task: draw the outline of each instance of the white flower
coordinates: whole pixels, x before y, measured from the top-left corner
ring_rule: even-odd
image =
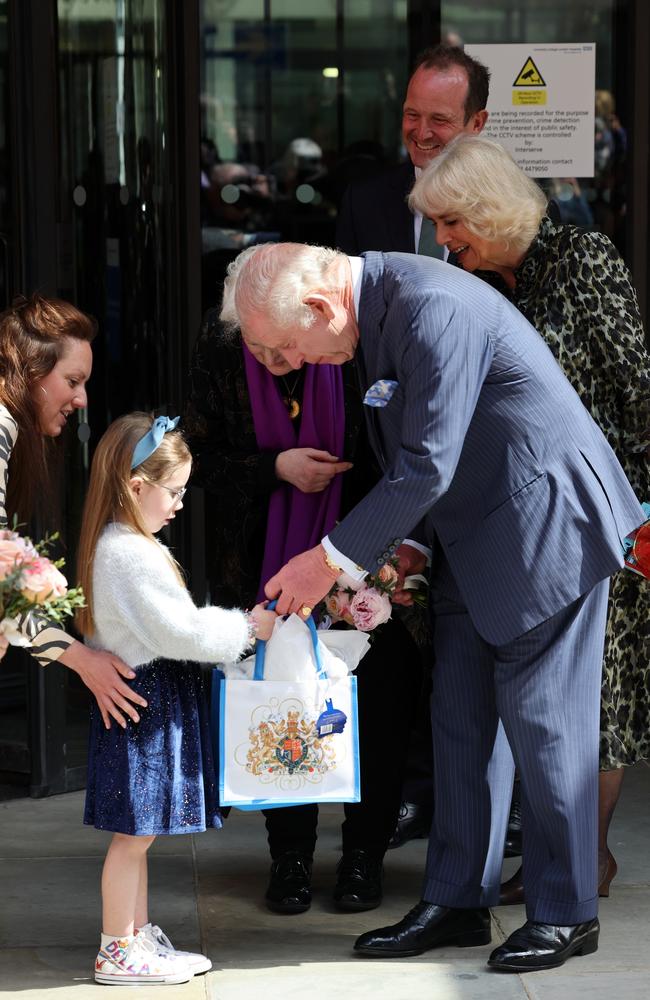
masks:
[[[32,645],[30,640],[19,631],[18,622],[18,618],[6,617],[0,623],[0,631],[11,645],[27,647]]]

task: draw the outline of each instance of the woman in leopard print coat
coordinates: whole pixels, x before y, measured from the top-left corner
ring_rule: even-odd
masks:
[[[480,136],[461,136],[446,147],[417,180],[408,204],[435,222],[438,242],[446,244],[460,265],[500,288],[543,337],[579,396],[603,431],[640,499],[650,501],[650,362],[635,291],[627,268],[607,236],[566,225],[555,225],[546,215],[546,198],[497,142]],[[620,791],[625,767],[650,757],[650,582],[624,569],[612,578],[605,649],[601,706],[601,761],[599,808],[599,881],[601,894],[607,894],[617,867],[607,845],[607,832]]]

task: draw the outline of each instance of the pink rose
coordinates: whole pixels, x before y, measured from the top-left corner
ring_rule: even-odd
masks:
[[[380,569],[377,575],[377,579],[386,586],[397,583],[398,578],[398,574],[393,565],[389,563],[385,563]]]
[[[21,578],[21,592],[25,598],[35,603],[41,603],[49,599],[65,596],[68,588],[66,579],[48,558],[39,556],[23,566]]]
[[[388,595],[380,592],[373,588],[367,588],[356,593],[351,602],[351,612],[355,627],[362,631],[371,631],[388,620],[391,616],[391,604]]]
[[[15,570],[16,564],[20,565],[23,561],[25,557],[24,547],[14,537],[0,539],[0,580],[4,580],[9,574]]]
[[[351,595],[344,590],[335,589],[325,598],[325,606],[328,613],[334,621],[342,620],[351,625],[354,624],[350,609],[351,599]]]

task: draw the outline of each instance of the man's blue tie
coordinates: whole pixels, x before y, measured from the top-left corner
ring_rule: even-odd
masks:
[[[436,238],[436,228],[432,221],[427,217],[423,217],[418,246],[417,253],[423,255],[434,257],[438,259],[444,260],[444,247],[437,243]]]

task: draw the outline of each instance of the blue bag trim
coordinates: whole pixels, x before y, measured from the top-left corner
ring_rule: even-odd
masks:
[[[318,678],[327,681],[328,677],[322,666],[322,661],[318,644],[318,634],[312,615],[305,621],[310,631],[313,646],[314,656]],[[264,673],[265,653],[267,642],[259,639],[256,643],[255,664],[253,680],[257,681],[264,680]],[[268,605],[267,610],[274,610],[278,600],[273,600]]]
[[[622,546],[623,544],[623,551],[624,557],[628,552],[633,547],[634,543],[634,538],[627,536],[623,539]],[[650,519],[650,503],[646,502],[642,502],[641,506],[643,509],[647,519]],[[642,525],[638,526],[641,527]]]

